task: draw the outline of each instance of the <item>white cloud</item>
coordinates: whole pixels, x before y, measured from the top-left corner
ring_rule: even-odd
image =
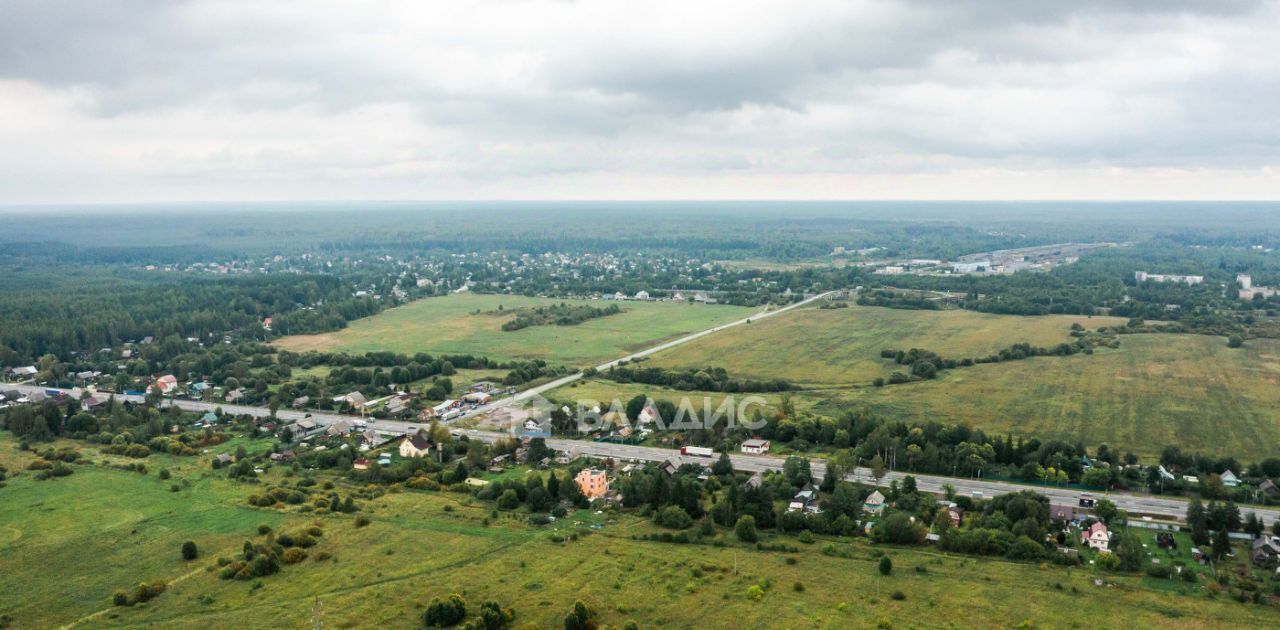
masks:
[[[179,4],[0,0],[0,202],[373,198],[1279,198],[1280,9],[1275,2],[979,2],[943,1],[779,2],[318,2],[275,3],[196,0]]]

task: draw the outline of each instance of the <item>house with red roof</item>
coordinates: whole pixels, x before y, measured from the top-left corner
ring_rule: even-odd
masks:
[[[1081,533],[1081,542],[1096,550],[1103,552],[1109,552],[1109,544],[1111,535],[1104,523],[1100,522],[1096,522],[1086,530]]]

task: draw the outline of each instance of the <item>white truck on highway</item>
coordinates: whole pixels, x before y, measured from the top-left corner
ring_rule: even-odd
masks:
[[[704,457],[712,457],[714,453],[713,449],[705,447],[683,446],[680,450],[681,455]]]

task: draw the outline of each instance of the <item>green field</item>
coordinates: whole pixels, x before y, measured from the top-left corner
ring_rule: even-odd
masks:
[[[501,330],[501,325],[515,317],[511,310],[571,302],[601,306],[608,303],[597,301],[578,301],[503,295],[460,294],[424,299],[351,323],[348,328],[334,333],[288,337],[275,342],[279,347],[294,351],[319,350],[417,352],[484,355],[502,360],[523,359],[544,359],[552,363],[584,367],[613,359],[667,340],[749,316],[759,309],[722,305],[706,305],[669,302],[621,302],[624,313],[593,319],[574,326],[537,326],[509,332]]]
[[[1020,433],[1129,448],[1140,454],[1154,455],[1167,443],[1187,450],[1210,452],[1252,460],[1275,455],[1275,444],[1280,443],[1280,340],[1250,340],[1243,349],[1229,349],[1221,337],[1161,334],[1122,336],[1119,350],[1061,358],[1046,357],[949,371],[939,380],[880,388],[866,388],[838,393],[838,400],[865,402],[903,419],[964,421],[991,431]]]
[[[1280,340],[1252,339],[1240,350],[1228,349],[1222,337],[1164,334],[1119,336],[1120,348],[1064,358],[1044,357],[944,371],[936,380],[876,388],[867,383],[903,368],[879,357],[880,349],[926,348],[950,358],[982,356],[1022,340],[1047,347],[1069,339],[1069,327],[1075,320],[1090,328],[1118,323],[1114,318],[996,316],[959,310],[919,311],[853,306],[847,309],[805,309],[713,335],[652,356],[649,364],[669,367],[720,366],[741,377],[789,379],[807,389],[795,394],[797,408],[833,414],[854,405],[866,405],[890,418],[904,421],[963,423],[992,432],[1080,441],[1092,448],[1101,443],[1151,456],[1170,443],[1186,450],[1236,456],[1248,460],[1274,456],[1274,444],[1280,442]],[[611,389],[628,396],[645,391],[644,387],[596,382],[582,390],[599,399],[609,398]]]
[[[464,495],[403,491],[362,503],[373,524],[357,529],[350,515],[312,516],[246,507],[242,498],[260,486],[226,481],[208,469],[203,460],[150,458],[148,476],[91,464],[77,466],[73,476],[46,482],[18,475],[0,493],[6,509],[0,512],[0,610],[15,628],[53,628],[79,621],[81,627],[191,627],[282,628],[329,627],[420,627],[419,617],[429,599],[461,592],[472,606],[489,598],[516,610],[516,626],[558,627],[575,600],[583,600],[598,612],[600,622],[618,626],[633,619],[642,627],[912,627],[954,626],[1007,628],[1027,621],[1035,627],[1264,627],[1276,624],[1275,609],[1147,587],[1148,579],[936,553],[928,549],[877,548],[863,541],[831,541],[851,557],[823,555],[826,541],[800,546],[797,553],[760,552],[717,533],[726,546],[678,545],[636,540],[631,536],[655,531],[649,521],[625,514],[612,519],[583,510],[546,529],[526,525],[521,514],[503,514],[486,526],[491,508]],[[219,555],[233,555],[260,523],[286,528],[320,523],[325,532],[308,560],[257,581],[221,580],[211,568]],[[111,593],[144,580],[171,580],[169,590],[151,602],[127,608],[109,606]],[[0,437],[0,461],[17,471],[31,456],[14,450],[12,438]],[[164,462],[178,479],[192,479],[191,488],[172,494],[154,472]],[[201,558],[187,563],[178,558],[179,543],[189,539],[201,546]],[[880,578],[874,567],[880,550],[894,559],[894,575]],[[576,527],[580,539],[556,543],[551,536]],[[762,602],[745,594],[751,585],[767,586]],[[1093,578],[1103,577],[1109,586],[1094,587]],[[280,471],[270,471],[268,481],[279,481]],[[333,557],[317,562],[321,550]]]
[[[921,311],[854,306],[838,309],[809,308],[758,321],[737,329],[712,335],[651,356],[650,365],[677,367],[724,366],[732,375],[755,378],[783,378],[807,387],[823,387],[864,384],[900,368],[879,358],[881,349],[928,349],[951,359],[986,355],[1021,341],[1047,347],[1066,341],[1073,321],[1092,328],[1124,321],[1113,318],[1092,318],[1065,316],[1021,317],[991,315],[962,310]]]

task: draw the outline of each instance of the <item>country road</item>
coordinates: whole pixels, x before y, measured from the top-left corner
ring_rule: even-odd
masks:
[[[762,311],[754,315],[675,339],[596,366],[596,371],[604,371],[618,365],[684,344],[710,334],[770,317],[801,307],[828,296],[833,292],[828,291],[772,311]],[[581,379],[584,375],[578,372],[532,388],[527,389],[510,396],[479,407],[467,413],[465,417],[477,417],[500,408],[511,406]]]
[[[985,498],[1030,489],[1045,495],[1055,504],[1076,506],[1080,491],[1072,489],[1035,486],[1006,482],[891,471],[877,485],[885,486],[910,474],[914,477],[920,490],[941,495],[945,484],[950,484],[960,496],[980,493]],[[712,459],[683,456],[676,450],[651,447],[555,438],[549,438],[546,443],[554,449],[592,457],[655,463],[675,458],[687,462],[702,461],[710,465]],[[1180,499],[1119,492],[1093,494],[1107,497],[1132,515],[1143,515],[1166,519],[1183,519],[1187,503]],[[421,427],[422,423],[375,419],[327,412],[281,409],[275,415],[281,420],[294,421],[309,418],[319,425],[328,426],[343,420],[364,420],[369,428],[391,435],[403,434]],[[597,366],[597,370],[605,370],[620,363],[662,351],[713,333],[792,310],[829,295],[823,293],[780,309],[759,314],[676,339]],[[474,417],[524,401],[582,378],[583,373],[575,373],[474,409],[465,417]],[[220,408],[226,413],[265,417],[271,416],[269,408],[176,399],[170,402],[183,410],[202,412]],[[784,461],[781,457],[730,455],[735,470],[748,472],[781,471]],[[1252,512],[1269,525],[1280,519],[1280,509],[1249,506],[1241,506],[1242,517]],[[489,442],[511,435],[507,433],[469,429],[453,429],[454,433]],[[846,480],[877,486],[869,468],[859,468],[846,476]],[[825,475],[825,462],[820,459],[811,459],[811,469],[817,479]],[[54,389],[27,385],[4,385],[27,393]],[[140,396],[116,396],[121,400],[144,402]]]

